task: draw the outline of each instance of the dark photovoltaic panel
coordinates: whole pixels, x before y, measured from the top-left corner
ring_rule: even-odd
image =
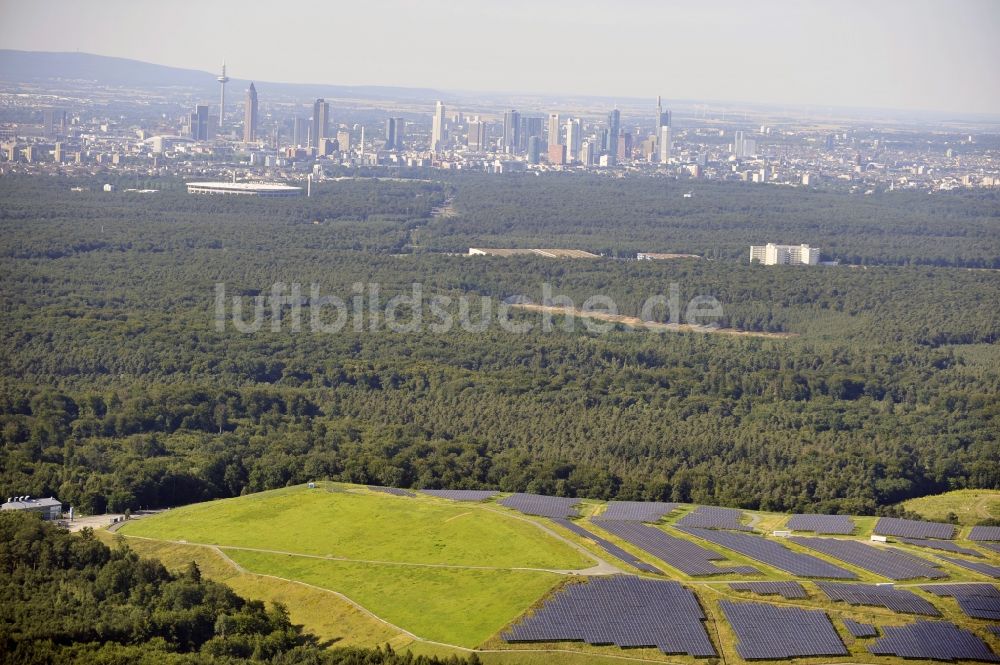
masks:
[[[857,579],[854,573],[810,555],[792,551],[780,543],[758,536],[740,533],[704,529],[686,528],[679,528],[682,532],[687,533],[745,555],[756,560],[801,577],[843,579]]]
[[[573,507],[582,500],[576,498],[556,497],[523,493],[518,493],[498,501],[500,505],[514,509],[525,514],[560,519],[566,519],[579,516],[577,510]]]
[[[730,583],[730,588],[735,591],[749,591],[759,595],[779,595],[787,599],[803,599],[808,597],[804,589],[800,583],[796,582],[744,582],[742,583]]]
[[[798,531],[807,531],[824,534],[850,535],[854,529],[854,524],[851,518],[845,515],[803,514],[795,514],[789,520],[786,526],[787,529]]]
[[[602,520],[620,520],[644,522],[656,522],[664,516],[677,508],[678,504],[674,503],[626,501],[610,501],[605,511],[596,518]]]
[[[922,577],[932,579],[947,577],[946,573],[936,569],[932,563],[900,550],[875,547],[858,541],[815,537],[790,537],[792,542],[823,553],[871,572],[895,580],[902,580]]]
[[[456,501],[483,501],[496,495],[498,492],[494,490],[445,490],[423,489],[421,493],[440,498],[448,499]]]
[[[737,636],[736,650],[743,659],[784,659],[797,657],[847,655],[847,650],[834,627],[825,613],[817,610],[807,610],[791,607],[780,607],[762,603],[721,601],[720,606]]]
[[[876,655],[895,655],[903,658],[940,660],[944,661],[959,660],[975,660],[989,662],[1000,662],[1000,660],[978,636],[949,622],[923,620],[904,626],[886,626],[882,628],[884,637],[878,639],[869,647],[869,651]]]
[[[891,587],[868,584],[846,584],[822,582],[817,582],[817,586],[833,601],[841,601],[853,605],[884,607],[898,613],[918,614],[928,616],[942,616],[933,604],[910,591]]]
[[[976,562],[938,555],[940,559],[961,567],[981,573],[994,578],[1000,578],[1000,567],[981,562]]]
[[[925,585],[919,588],[940,597],[950,596],[955,598],[961,610],[968,616],[973,618],[1000,621],[1000,592],[990,584],[980,583],[964,584]]]
[[[697,576],[737,573],[742,574],[759,574],[758,570],[750,566],[730,565],[717,566],[711,562],[724,560],[723,555],[681,538],[669,535],[660,529],[640,523],[614,520],[598,522],[600,527],[688,575]]]
[[[681,518],[676,524],[680,526],[700,528],[740,530],[751,531],[750,527],[745,526],[740,523],[743,513],[739,510],[724,508],[704,506],[699,506],[693,511]]]
[[[974,526],[969,535],[969,540],[978,541],[1000,541],[1000,526]]]
[[[881,517],[872,532],[880,535],[913,538],[926,538],[953,539],[957,528],[953,525],[944,523],[928,522],[887,517]]]
[[[858,622],[848,619],[843,619],[843,623],[845,627],[851,635],[857,638],[861,638],[874,637],[878,635],[876,628],[872,625]]]
[[[524,617],[502,638],[509,642],[583,641],[592,644],[614,644],[620,647],[655,647],[668,654],[687,654],[698,657],[712,657],[717,655],[704,626],[705,615],[695,595],[677,582],[652,580],[631,576],[591,578],[587,583],[568,584],[530,616]]]
[[[642,561],[630,553],[611,542],[594,534],[575,523],[568,520],[560,519],[553,519],[556,523],[584,538],[592,540],[608,553],[642,571],[658,574],[662,574],[662,572],[653,566]]]
[[[395,496],[416,497],[415,493],[409,490],[399,488],[382,486],[376,486],[371,485],[367,486],[369,490],[390,494]]]
[[[998,637],[1000,637],[1000,625],[991,625],[986,628],[992,633]]]
[[[983,558],[982,554],[974,550],[960,546],[951,541],[905,538],[899,538],[899,542],[921,547],[950,552],[963,554]]]
[[[997,553],[1000,553],[1000,543],[979,542],[978,545],[985,548]]]

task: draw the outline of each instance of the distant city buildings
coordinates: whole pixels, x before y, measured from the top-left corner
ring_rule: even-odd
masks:
[[[733,154],[738,158],[747,158],[755,156],[757,153],[756,140],[746,137],[745,131],[736,131],[734,136],[733,149]]]
[[[403,150],[404,119],[397,117],[391,117],[386,120],[385,129],[386,142],[385,147],[386,150]]]
[[[487,124],[481,120],[479,116],[476,116],[468,123],[467,146],[470,152],[481,152],[487,150]]]
[[[244,127],[243,142],[249,144],[257,141],[258,111],[258,96],[253,82],[251,82],[246,94],[244,109]]]
[[[820,253],[819,248],[810,246],[806,244],[796,245],[781,245],[772,243],[761,246],[750,246],[750,263],[756,261],[764,265],[818,265]]]

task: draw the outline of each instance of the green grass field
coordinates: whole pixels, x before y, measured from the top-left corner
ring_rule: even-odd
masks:
[[[986,519],[1000,519],[1000,491],[992,490],[957,490],[938,495],[912,499],[902,504],[906,510],[916,513],[929,520],[936,521],[945,521],[949,513],[956,515],[961,525],[974,525]]]
[[[358,560],[481,566],[504,568],[581,569],[594,565],[594,561],[525,520],[474,504],[455,503],[426,497],[408,498],[362,491],[330,492],[300,486],[241,497],[182,507],[129,524],[122,530],[123,534],[175,541],[245,547]]]
[[[230,549],[226,554],[248,571],[299,580],[324,588],[339,591],[391,623],[404,627],[421,638],[467,647],[476,647],[518,616],[560,581],[561,576],[553,573],[510,570],[481,570],[382,565],[335,561]]]
[[[293,582],[239,571],[230,560],[212,548],[132,538],[127,540],[128,546],[141,556],[159,559],[170,571],[182,571],[192,561],[197,563],[204,577],[223,583],[245,598],[267,602],[280,602],[287,605],[292,623],[304,626],[323,643],[339,646],[371,646],[390,643],[394,648],[407,647],[414,642],[411,637],[362,611],[336,595]],[[101,537],[108,544],[113,546],[114,535],[106,531],[100,531]]]

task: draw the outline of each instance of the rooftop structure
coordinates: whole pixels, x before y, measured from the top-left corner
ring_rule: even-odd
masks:
[[[191,182],[186,185],[189,194],[232,195],[238,195],[268,197],[288,197],[301,195],[303,191],[301,187],[291,186],[278,183],[243,183],[221,182]]]
[[[43,519],[48,520],[57,520],[62,518],[62,503],[58,500],[52,497],[48,498],[33,498],[29,496],[10,497],[7,502],[3,503],[0,510],[5,511],[19,511],[36,512],[41,513]]]
[[[549,258],[601,258],[597,255],[583,250],[573,249],[533,249],[511,248],[470,248],[468,253],[470,256],[477,255],[502,256],[506,257],[518,255],[534,255]]]
[[[694,254],[672,253],[639,252],[637,255],[637,260],[662,260],[685,259],[700,259],[701,257]]]

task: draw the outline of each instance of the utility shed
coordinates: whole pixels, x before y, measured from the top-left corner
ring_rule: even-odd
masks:
[[[33,498],[29,496],[12,497],[0,507],[1,511],[25,511],[41,513],[43,519],[48,520],[57,520],[62,518],[62,503],[58,500],[52,497],[48,498]]]

